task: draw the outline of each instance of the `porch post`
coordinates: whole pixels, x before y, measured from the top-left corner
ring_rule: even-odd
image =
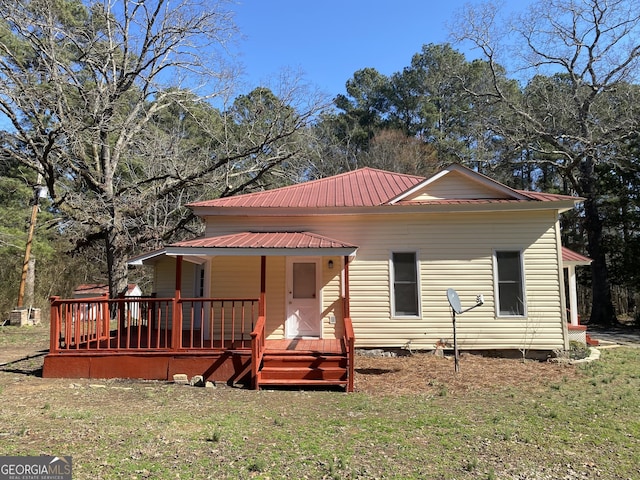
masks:
[[[183,258],[180,254],[176,259],[175,286],[175,293],[173,301],[172,337],[172,349],[177,350],[181,347],[182,339],[182,305],[179,301],[181,297],[182,267]]]
[[[259,316],[265,316],[266,310],[265,299],[266,301],[266,256],[262,255],[261,258],[261,276],[260,280],[261,284],[260,288],[259,309],[259,313],[258,311]]]
[[[61,326],[60,327],[59,306],[59,296],[49,296],[50,306],[50,353],[57,353],[59,350],[59,341]]]
[[[579,325],[577,303],[577,287],[575,267],[574,265],[567,265],[568,275],[569,297],[570,307],[569,305],[570,313],[570,322],[573,327]]]
[[[349,256],[345,254],[344,259],[344,287],[343,310],[343,318],[350,317],[350,300],[349,277]]]

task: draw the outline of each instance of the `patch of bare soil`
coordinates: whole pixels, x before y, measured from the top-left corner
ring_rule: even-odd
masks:
[[[460,360],[460,372],[455,373],[453,357],[438,357],[429,353],[415,353],[411,355],[394,357],[378,357],[356,356],[356,372],[354,381],[355,391],[368,393],[374,395],[398,395],[415,394],[450,395],[463,394],[472,390],[518,387],[530,388],[534,385],[543,385],[559,382],[579,375],[573,365],[528,360],[484,357],[479,355],[463,354]]]
[[[572,378],[577,375],[575,367],[571,365],[520,359],[490,358],[469,354],[461,354],[459,374],[454,372],[454,361],[452,357],[442,357],[427,353],[415,353],[411,355],[392,357],[370,357],[362,355],[356,355],[354,391],[376,395],[405,395],[409,394],[454,395],[480,389],[494,389],[514,387],[531,388]],[[0,332],[0,372],[19,374],[34,377],[40,377],[48,340],[48,328],[42,326],[35,328],[3,327]],[[38,388],[58,384],[60,380],[39,378],[36,384]],[[0,386],[4,380],[0,377]]]

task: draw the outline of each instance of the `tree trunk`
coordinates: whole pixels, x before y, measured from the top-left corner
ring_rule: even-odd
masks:
[[[115,228],[113,228],[105,234],[105,241],[109,289],[110,298],[117,298],[126,293],[128,285],[128,276],[127,253],[125,246],[125,236]]]
[[[582,189],[581,194],[585,197],[584,208],[584,227],[587,234],[587,246],[592,262],[591,266],[592,278],[592,305],[590,323],[605,326],[615,325],[616,321],[615,311],[613,306],[605,254],[602,245],[602,236],[603,226],[598,207],[594,167],[593,159],[589,158],[582,163],[580,185]]]

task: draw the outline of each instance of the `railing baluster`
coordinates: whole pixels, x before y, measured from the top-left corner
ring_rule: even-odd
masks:
[[[189,340],[185,342],[184,348],[200,350],[224,348],[249,348],[249,332],[254,330],[259,299],[233,298],[182,298],[177,301],[166,298],[137,298],[129,297],[114,299],[103,297],[63,300],[51,297],[51,329],[50,352],[78,350],[86,351],[99,350],[173,350],[182,346],[183,332],[173,332],[174,326],[171,319],[184,314],[191,315],[187,324]],[[115,332],[110,328],[113,322]]]
[[[121,322],[116,312],[115,311],[116,315],[115,321],[116,325],[116,348],[121,350],[122,346],[122,336],[123,332],[121,330]],[[111,318],[111,313],[112,311],[111,306],[111,304],[109,309],[110,315],[110,320]]]
[[[68,311],[69,306],[65,304],[60,304],[61,325],[64,329],[64,346],[65,350],[69,350],[69,346],[73,339],[73,330],[72,332],[73,325],[69,322],[71,322],[71,318],[68,314],[67,309]]]
[[[224,302],[221,302],[220,309],[221,332],[221,348],[225,349],[225,319]]]
[[[81,341],[81,322],[76,319],[74,327],[76,328],[74,329],[75,335],[75,343],[77,347]]]
[[[169,303],[167,303],[165,313],[164,334],[164,348],[168,348],[169,346],[168,342],[169,320],[170,313],[169,310]]]
[[[199,346],[200,348],[204,348],[204,332],[205,310],[205,301],[203,300],[201,304],[200,325],[200,341]]]
[[[128,304],[126,305],[127,307],[128,315],[132,317],[136,320],[137,326],[137,348],[140,349],[141,347],[141,339],[142,335],[141,328],[141,323],[140,318],[138,313],[134,318],[134,314],[137,311],[132,308],[133,304]]]
[[[146,346],[150,349],[152,345],[151,341],[152,319],[153,311],[150,307],[149,302],[145,301],[143,304],[145,313],[145,319],[147,331],[147,339]]]
[[[124,318],[125,322],[126,334],[126,349],[129,349],[131,346],[131,326],[129,320],[125,314]],[[118,315],[121,319],[123,315],[123,313],[122,306],[118,303]]]
[[[210,300],[209,307],[209,344],[210,348],[213,348],[214,344],[214,317],[215,313],[214,308],[214,302]]]
[[[231,306],[231,348],[236,348],[236,318],[233,311],[233,303]]]
[[[241,338],[240,342],[243,349],[245,345],[245,326],[244,319],[245,321],[244,308],[244,302],[243,300],[240,304],[241,311],[240,314],[240,328]]]

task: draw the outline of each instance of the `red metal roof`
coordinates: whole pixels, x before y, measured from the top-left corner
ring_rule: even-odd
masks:
[[[563,262],[568,263],[574,263],[583,265],[587,265],[591,263],[592,259],[588,257],[582,255],[565,247],[562,247],[562,258]]]
[[[425,180],[423,177],[394,173],[367,167],[330,177],[266,191],[193,203],[189,206],[206,207],[246,207],[279,208],[295,207],[306,208],[354,207],[366,207],[382,205],[414,186]]]
[[[519,193],[535,200],[542,201],[557,201],[568,200],[572,201],[581,200],[581,198],[568,195],[554,194],[521,190],[515,190]]]
[[[190,207],[229,207],[252,208],[321,208],[344,207],[372,207],[387,204],[409,190],[426,181],[424,177],[395,173],[366,167],[357,170],[330,177],[266,191],[193,203]],[[576,197],[511,189],[505,186],[505,188],[514,192],[514,198],[505,198],[501,196],[496,198],[468,199],[399,200],[396,205],[447,205],[503,203],[512,203],[532,201],[550,202],[557,201],[575,201],[580,199]],[[480,175],[477,172],[464,168],[469,174]],[[517,193],[525,198],[516,198]],[[498,185],[502,184],[490,180]]]
[[[208,237],[175,243],[170,246],[174,247],[229,248],[283,248],[292,249],[315,248],[355,248],[355,246],[326,237],[308,232],[244,232],[214,237]]]

